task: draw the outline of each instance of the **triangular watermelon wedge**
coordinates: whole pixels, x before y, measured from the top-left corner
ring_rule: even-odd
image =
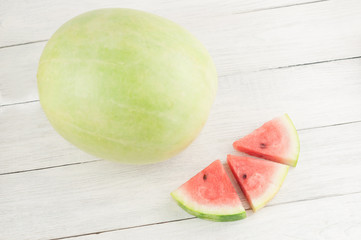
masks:
[[[234,142],[233,146],[236,150],[247,153],[247,154],[289,165],[295,167],[297,164],[300,148],[299,140],[297,132],[291,120],[287,114],[284,115],[267,122],[257,129],[248,135]]]
[[[289,167],[285,165],[265,160],[253,158],[254,157],[245,157],[229,155],[227,157],[228,166],[229,165],[231,170],[252,208],[254,212],[265,206],[268,201],[272,199],[279,190],[287,174]]]
[[[233,221],[245,218],[246,217],[246,213],[238,196],[220,160],[216,160],[206,168],[193,177],[173,192],[171,193],[172,197],[176,200],[179,206],[189,213],[200,218],[215,221]]]

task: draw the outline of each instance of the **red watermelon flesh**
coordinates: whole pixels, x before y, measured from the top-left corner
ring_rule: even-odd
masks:
[[[203,219],[218,221],[233,221],[245,218],[246,214],[241,202],[220,160],[216,160],[206,168],[193,177],[173,192],[171,193],[172,197],[176,200],[179,206],[189,213]]]
[[[245,157],[229,155],[227,157],[228,166],[229,165],[232,172],[241,188],[252,208],[254,212],[265,206],[268,201],[272,199],[279,190],[287,174],[289,167],[285,165],[274,162],[264,160],[251,157]]]
[[[291,120],[287,114],[286,114],[267,122],[257,129],[248,135],[234,142],[233,147],[237,150],[255,156],[292,166],[296,166],[299,154],[300,148],[299,140],[297,132]]]

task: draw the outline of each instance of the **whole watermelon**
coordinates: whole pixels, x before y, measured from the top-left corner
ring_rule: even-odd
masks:
[[[100,9],[77,16],[60,27],[47,43],[40,60],[37,77],[40,101],[48,119],[59,134],[79,148],[98,157],[128,163],[140,164],[158,162],[169,158],[187,147],[199,133],[206,121],[217,91],[217,77],[214,65],[206,49],[198,40],[182,27],[164,18],[145,12],[129,9]]]

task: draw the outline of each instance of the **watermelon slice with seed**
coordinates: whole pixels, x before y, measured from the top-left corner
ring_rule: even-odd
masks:
[[[255,158],[251,157],[245,157],[229,155],[227,157],[228,166],[229,165],[232,172],[241,188],[252,208],[254,212],[265,206],[267,202],[271,200],[279,190],[288,172],[289,166],[265,160]]]
[[[233,221],[245,218],[246,214],[245,210],[220,160],[216,160],[211,164],[173,192],[171,194],[178,204],[182,208],[189,213],[200,218],[215,221]]]
[[[234,142],[233,146],[236,150],[255,156],[266,159],[285,164],[295,167],[298,159],[300,148],[299,140],[297,132],[291,120],[287,114],[284,115],[267,122],[257,129],[248,135]]]

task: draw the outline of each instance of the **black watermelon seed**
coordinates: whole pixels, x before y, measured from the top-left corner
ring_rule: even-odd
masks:
[[[203,176],[203,177],[204,182],[207,178],[207,175],[205,173]]]
[[[262,149],[266,148],[266,144],[262,143],[260,143],[260,148]]]
[[[244,178],[242,179],[245,179],[247,178],[247,175],[245,174],[244,173],[242,177]]]

